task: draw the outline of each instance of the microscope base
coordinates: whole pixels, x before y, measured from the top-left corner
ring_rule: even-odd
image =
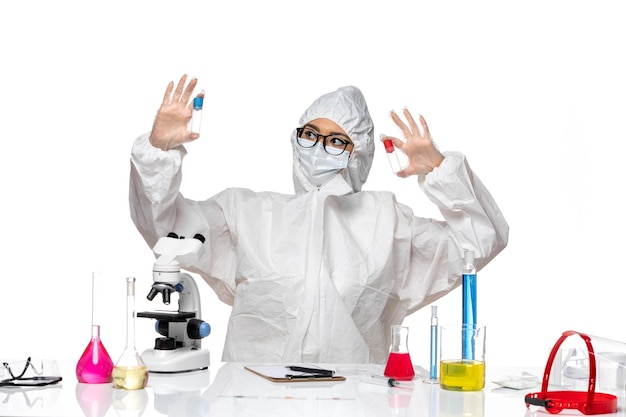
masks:
[[[161,373],[176,373],[194,371],[208,368],[210,364],[210,354],[208,350],[195,347],[183,347],[172,350],[165,350],[147,349],[141,354],[141,358],[144,362],[150,372]]]

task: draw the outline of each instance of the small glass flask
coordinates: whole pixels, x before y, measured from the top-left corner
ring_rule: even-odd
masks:
[[[408,348],[408,327],[397,325],[391,326],[392,344],[384,373],[386,377],[395,379],[400,381],[413,379],[415,374]]]
[[[135,277],[126,277],[127,285],[127,323],[126,346],[121,356],[115,365],[112,372],[113,382],[114,388],[130,390],[136,390],[145,388],[148,382],[148,370],[146,366],[135,348]]]
[[[91,384],[108,383],[112,381],[112,375],[113,363],[100,338],[100,325],[92,325],[92,332],[91,339],[88,345],[85,349],[76,366],[76,375],[79,382]]]

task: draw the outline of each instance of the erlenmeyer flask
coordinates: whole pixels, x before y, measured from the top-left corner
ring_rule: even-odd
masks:
[[[384,373],[385,377],[393,378],[397,380],[412,380],[415,374],[408,348],[408,327],[397,325],[391,326],[392,334],[392,344]]]
[[[91,384],[108,383],[112,381],[112,375],[113,363],[107,351],[101,341],[100,336],[100,325],[92,325],[92,332],[91,339],[88,345],[85,349],[76,366],[76,375],[79,382]]]
[[[126,346],[120,358],[115,365],[112,372],[113,382],[114,388],[130,390],[142,389],[146,387],[148,380],[148,370],[135,348],[135,277],[126,277],[127,285],[127,331]]]

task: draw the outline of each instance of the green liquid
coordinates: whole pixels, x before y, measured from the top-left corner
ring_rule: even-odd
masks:
[[[485,363],[481,361],[463,360],[446,360],[440,362],[440,383],[441,387],[448,390],[465,391],[478,391],[483,389],[485,385]]]

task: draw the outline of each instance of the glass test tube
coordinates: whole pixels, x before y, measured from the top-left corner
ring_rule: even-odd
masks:
[[[470,251],[465,251],[465,264],[462,275],[462,323],[464,326],[464,330],[462,344],[462,351],[463,359],[474,360],[474,348],[473,335],[475,327],[477,323],[476,298],[476,270],[474,264],[474,252]]]
[[[189,130],[193,133],[200,133],[201,123],[202,118],[203,100],[203,96],[199,96],[194,98],[193,103],[193,109],[191,123]]]
[[[437,369],[438,339],[438,329],[437,306],[431,306],[431,319],[430,352],[430,380],[436,381],[438,377]]]
[[[392,171],[394,174],[398,172],[402,169],[398,155],[396,150],[391,139],[387,138],[386,139],[382,139],[385,149]]]

